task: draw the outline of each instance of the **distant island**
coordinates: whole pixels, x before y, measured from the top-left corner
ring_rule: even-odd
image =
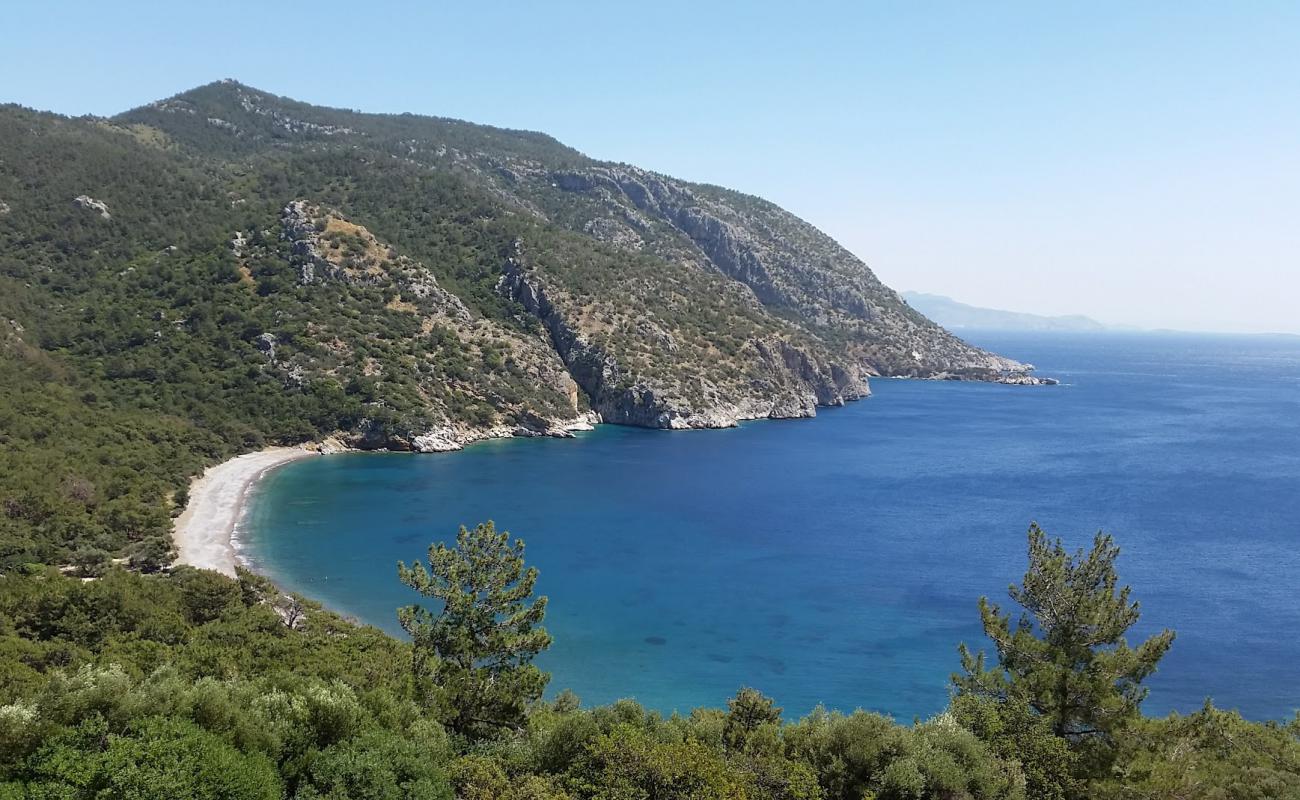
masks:
[[[945,328],[954,329],[981,329],[1023,331],[1098,332],[1108,330],[1107,326],[1086,316],[1078,315],[1052,316],[987,308],[965,304],[946,296],[919,292],[902,292],[903,298],[912,308]]]

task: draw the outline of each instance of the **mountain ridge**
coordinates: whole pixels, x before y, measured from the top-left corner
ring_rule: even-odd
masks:
[[[420,316],[421,335],[443,328],[421,285],[457,297],[477,328],[496,328],[489,338],[525,365],[518,378],[551,393],[574,395],[572,382],[561,379],[534,344],[538,320],[520,320],[520,283],[504,279],[519,246],[531,253],[530,282],[560,302],[570,336],[607,367],[591,374],[572,403],[523,403],[526,392],[500,393],[475,376],[460,376],[465,403],[438,403],[435,380],[417,380],[412,397],[379,399],[408,418],[354,435],[356,445],[410,448],[416,439],[452,441],[478,437],[467,427],[553,433],[589,415],[590,398],[601,397],[604,418],[657,427],[721,427],[761,416],[812,416],[819,405],[836,405],[868,394],[867,377],[877,375],[1023,381],[1031,367],[975,349],[912,311],[856,257],[808,223],[754,196],[593,159],[547,135],[415,114],[370,114],[307,104],[223,80],[107,118],[58,118],[55,126],[84,127],[78,134],[119,135],[123,145],[197,172],[193,180],[225,194],[234,213],[217,213],[210,195],[186,216],[223,217],[238,228],[223,238],[242,280],[263,298],[286,286],[264,261],[284,259],[299,276],[295,286],[362,283],[385,294],[385,305]],[[463,228],[469,218],[444,220],[440,212],[463,202],[474,206],[474,268],[448,269],[448,253],[411,234],[426,222]],[[375,260],[366,278],[336,267],[321,252],[336,252],[347,232],[422,270],[420,286],[387,273]],[[319,376],[322,359],[291,352],[284,333],[262,329],[248,342],[261,358],[280,342],[268,367],[285,371],[289,385]],[[78,203],[110,222],[135,202],[130,189],[102,181],[79,181]],[[321,225],[333,225],[326,247],[274,224],[268,212],[310,205]],[[141,245],[136,227],[123,234],[123,249]],[[432,190],[452,199],[433,209],[427,201]],[[383,199],[375,195],[379,183],[392,187]],[[251,219],[238,206],[262,209]]]
[[[798,326],[822,341],[835,338],[844,385],[861,384],[845,396],[821,398],[833,404],[865,394],[865,383],[853,373],[994,379],[1028,372],[1026,366],[973,349],[914,314],[858,260],[819,231],[761,199],[717,187],[683,182],[633,167],[595,161],[545,134],[409,114],[374,114],[319,107],[265,93],[230,79],[208,84],[91,124],[118,127],[147,146],[220,160],[231,151],[255,156],[298,148],[311,153],[334,141],[364,141],[374,155],[387,155],[411,165],[473,175],[479,189],[546,224],[553,224],[625,252],[648,251],[658,258],[720,273],[745,286],[770,317],[797,318]],[[674,419],[692,418],[709,427],[764,412],[755,410],[735,416],[683,406],[668,414],[642,418],[645,424],[671,428]],[[813,403],[776,402],[765,414],[785,414],[774,407],[800,405],[804,416],[819,402],[817,391],[809,389],[802,395]],[[243,247],[251,231],[235,231],[231,248]],[[656,398],[681,387],[643,386]],[[911,337],[911,347],[889,347],[900,337]],[[109,208],[103,201],[83,193],[87,201]],[[816,257],[825,260],[821,268],[808,268]]]

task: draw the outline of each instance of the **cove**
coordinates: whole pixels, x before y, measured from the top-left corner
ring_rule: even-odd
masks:
[[[1113,334],[985,335],[975,343],[1033,364],[1065,385],[1033,388],[955,382],[873,381],[874,397],[806,420],[755,422],[725,431],[668,432],[603,426],[574,440],[528,439],[484,442],[451,455],[350,454],[299,461],[273,472],[258,488],[241,531],[245,556],[283,586],[396,634],[395,608],[417,598],[396,581],[396,561],[422,559],[430,541],[452,539],[458,526],[489,519],[527,541],[528,559],[540,569],[539,590],[551,598],[546,623],[556,642],[540,663],[553,674],[550,693],[570,687],[591,705],[628,697],[665,712],[720,705],[741,686],[755,686],[797,716],[817,706],[879,710],[905,720],[942,711],[959,641],[986,649],[975,604],[982,594],[1006,605],[1006,586],[1024,573],[1026,528],[1033,519],[1074,548],[1089,545],[1096,529],[1115,534],[1123,550],[1118,567],[1143,609],[1136,637],[1169,626],[1179,637],[1153,679],[1146,713],[1196,710],[1207,697],[1256,719],[1288,716],[1300,703],[1300,339]]]

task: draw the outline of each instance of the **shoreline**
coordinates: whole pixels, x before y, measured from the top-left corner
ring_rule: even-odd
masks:
[[[177,555],[172,564],[212,570],[236,578],[236,566],[258,571],[239,546],[239,527],[247,514],[249,497],[260,480],[271,471],[291,462],[310,457],[346,452],[394,452],[383,448],[367,451],[345,444],[335,435],[322,440],[294,446],[274,446],[237,456],[210,467],[191,481],[188,501],[183,511],[173,522],[172,539]],[[407,452],[433,454],[458,451],[481,442],[549,436],[573,437],[574,433],[591,431],[606,423],[593,412],[586,412],[553,432],[522,436],[513,429],[503,428],[470,431],[447,429],[428,433],[430,447]],[[769,417],[739,418],[730,428],[746,422],[782,419]],[[709,430],[713,428],[687,428],[691,430]]]
[[[249,498],[261,479],[270,472],[288,463],[310,457],[350,452],[395,452],[382,448],[368,451],[352,447],[331,436],[322,440],[294,446],[275,446],[239,455],[206,469],[204,473],[191,481],[188,501],[183,511],[173,522],[172,540],[178,554],[172,565],[184,565],[217,571],[230,577],[236,577],[236,566],[258,571],[239,546],[239,527],[247,514]],[[442,446],[423,451],[401,451],[431,454],[458,451],[480,442],[524,438],[507,429],[491,429],[466,435],[459,431],[449,435]],[[564,428],[566,434],[594,430],[599,421],[580,416]]]
[[[304,447],[272,447],[263,450],[241,455],[211,467],[191,482],[188,504],[173,524],[173,539],[177,552],[175,563],[216,571],[231,577],[236,576],[235,567],[245,565],[235,546],[237,527],[246,513],[249,494],[259,480],[272,470],[290,462],[322,454]]]
[[[293,446],[275,446],[239,455],[206,469],[203,474],[191,480],[188,501],[183,511],[173,522],[172,539],[178,555],[171,564],[213,570],[236,578],[236,566],[256,570],[239,545],[239,527],[247,514],[249,497],[260,480],[271,471],[291,462],[310,457],[345,452],[368,452],[343,443],[335,435],[319,441]],[[443,430],[429,433],[433,446],[405,452],[438,453],[457,451],[481,442],[543,436],[572,437],[575,432],[591,431],[605,422],[593,412],[587,412],[559,428],[563,433],[535,434],[523,437],[513,429],[499,428],[473,431]],[[738,427],[741,423],[788,418],[766,416],[752,418],[740,417],[731,427]],[[369,452],[392,452],[383,447]],[[687,428],[691,430],[709,430],[715,428]],[[868,398],[869,394],[849,402]]]

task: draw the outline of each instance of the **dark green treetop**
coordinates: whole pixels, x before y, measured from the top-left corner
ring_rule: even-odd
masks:
[[[776,706],[772,698],[767,697],[757,690],[749,687],[742,687],[735,696],[727,701],[728,709],[723,730],[723,743],[729,751],[742,751],[751,734],[766,725],[780,725],[782,709]]]
[[[398,565],[399,580],[424,595],[442,601],[443,607],[437,614],[417,604],[398,609],[399,622],[412,637],[415,674],[429,703],[440,707],[446,726],[453,732],[471,738],[484,737],[505,728],[520,728],[526,721],[527,705],[539,699],[550,677],[530,662],[551,644],[551,637],[541,626],[548,598],[532,596],[538,573],[535,567],[525,567],[523,540],[510,541],[508,532],[498,532],[490,521],[469,530],[462,526],[454,548],[440,542],[429,547],[427,567],[419,562]]]
[[[1021,586],[1011,585],[1008,595],[1027,612],[1017,620],[983,597],[979,605],[984,631],[995,643],[998,660],[997,668],[986,668],[983,652],[975,656],[964,644],[959,647],[964,674],[953,675],[956,691],[1025,703],[1048,720],[1054,733],[1073,742],[1104,740],[1139,715],[1139,706],[1149,691],[1142,685],[1172,644],[1175,634],[1168,629],[1131,648],[1124,635],[1139,620],[1139,605],[1130,599],[1129,587],[1119,588],[1115,565],[1119,550],[1110,536],[1098,533],[1090,552],[1067,553],[1059,539],[1051,541],[1035,523],[1028,532],[1029,566]]]

